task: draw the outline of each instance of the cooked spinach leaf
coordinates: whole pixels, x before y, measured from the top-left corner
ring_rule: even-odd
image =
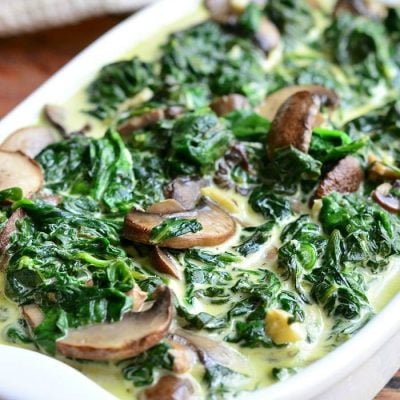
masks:
[[[293,46],[293,41],[304,40],[314,24],[314,20],[310,6],[305,0],[283,0],[279,1],[268,1],[264,11],[267,17],[276,24],[279,30],[283,33],[286,40],[289,44]]]
[[[164,370],[171,371],[173,367],[173,358],[169,352],[170,348],[167,344],[163,343],[162,342],[141,354],[129,360],[122,362],[122,372],[125,379],[133,382],[135,386],[140,387],[150,385],[154,382],[156,370]]]
[[[197,113],[185,115],[176,122],[173,128],[174,133],[171,142],[171,147],[168,162],[172,171],[177,174],[186,174],[191,175],[201,170],[204,172],[213,168],[216,160],[224,154],[227,149],[232,138],[232,134],[218,119],[215,114],[208,112],[197,112]]]
[[[10,255],[7,271],[6,290],[8,296],[19,304],[36,303],[41,307],[45,318],[43,322],[34,332],[34,341],[49,352],[54,352],[54,341],[70,327],[76,327],[88,324],[119,320],[124,313],[132,307],[132,298],[125,294],[132,288],[135,279],[140,281],[144,276],[144,271],[129,258],[121,247],[119,234],[122,223],[100,217],[87,216],[71,213],[60,206],[56,206],[40,201],[21,200],[13,206],[23,208],[27,216],[17,223],[18,230],[13,237],[8,251]]]
[[[95,106],[87,112],[97,118],[102,119],[113,117],[119,105],[137,95],[144,89],[154,89],[158,86],[158,81],[154,71],[154,67],[152,63],[147,63],[140,60],[136,56],[130,60],[121,61],[107,65],[101,69],[97,77],[89,86],[87,90],[89,102]]]
[[[170,98],[190,108],[205,106],[210,100],[212,95],[222,95],[232,93],[239,93],[248,97],[251,102],[256,103],[260,101],[266,93],[265,80],[262,68],[262,53],[252,44],[245,40],[226,32],[219,26],[212,22],[206,22],[187,30],[173,34],[168,41],[162,48],[163,54],[161,61],[161,77],[166,83]],[[191,93],[196,93],[194,97],[197,101],[185,101],[186,96],[181,95],[190,89]]]
[[[269,121],[258,114],[247,110],[237,110],[223,117],[227,120],[234,135],[237,139],[242,141],[246,140],[247,141],[264,140],[267,135],[270,128],[271,123]]]
[[[154,227],[151,231],[150,238],[150,242],[153,244],[159,244],[171,238],[181,236],[190,233],[196,233],[202,229],[202,225],[195,219],[169,218],[164,221],[160,224]]]
[[[372,270],[381,269],[389,263],[391,255],[399,254],[399,225],[397,219],[393,218],[385,211],[375,204],[356,195],[349,195],[345,196],[334,193],[323,199],[323,205],[320,214],[320,220],[324,230],[330,234],[333,230],[338,230],[343,237],[343,240],[346,251],[343,257],[344,261],[356,263],[362,266],[371,268]]]
[[[248,228],[243,229],[244,236],[244,240],[240,245],[235,248],[241,255],[245,257],[255,252],[269,239],[271,235],[271,231],[275,224],[274,222],[267,222],[261,226]]]
[[[77,137],[50,145],[36,158],[45,171],[46,188],[57,194],[85,195],[90,196],[109,212],[118,212],[125,211],[132,207],[134,201],[133,192],[135,185],[135,179],[133,173],[133,165],[131,156],[118,133],[110,128],[102,139],[92,139]]]
[[[261,186],[254,189],[251,194],[249,198],[249,203],[254,211],[261,213],[267,219],[271,218],[276,220],[280,220],[289,217],[292,213],[289,201],[282,196],[278,195],[271,191],[272,190],[265,186]]]

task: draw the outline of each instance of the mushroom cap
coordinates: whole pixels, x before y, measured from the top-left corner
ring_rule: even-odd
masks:
[[[359,161],[356,157],[350,156],[346,156],[337,163],[331,171],[329,171],[319,184],[315,192],[314,198],[322,198],[333,192],[345,193],[349,193],[357,191],[364,178],[364,174]]]
[[[205,0],[204,4],[209,12],[211,19],[219,23],[224,24],[236,24],[238,17],[243,10],[236,10],[234,6],[233,8],[230,0]]]
[[[165,189],[165,194],[167,198],[173,199],[179,203],[185,210],[190,210],[195,208],[197,204],[200,199],[201,195],[200,189],[206,186],[208,182],[204,179],[191,177],[177,177],[169,183]]]
[[[383,183],[376,188],[372,193],[372,199],[389,212],[396,213],[400,212],[400,199],[397,197],[390,194],[390,192],[392,185],[388,183]]]
[[[289,97],[280,107],[274,119],[267,139],[268,145],[268,154],[271,159],[273,152],[277,149],[292,146],[307,154],[309,148],[315,119],[319,111],[321,102],[319,96],[315,95],[308,91],[300,91]]]
[[[0,191],[14,187],[19,187],[22,189],[24,197],[29,197],[41,189],[44,180],[41,168],[36,162],[20,152],[12,152],[0,150]]]
[[[382,19],[386,16],[387,12],[384,2],[380,1],[354,0],[338,0],[335,6],[334,11],[335,16],[343,12],[349,12],[355,15],[359,15],[367,17],[373,19]]]
[[[132,310],[136,312],[141,311],[143,307],[148,296],[148,294],[140,289],[140,287],[135,283],[132,289],[125,293],[127,296],[131,297],[133,302],[132,309]]]
[[[69,331],[65,337],[56,341],[56,347],[59,352],[67,357],[90,360],[120,360],[136,356],[157,344],[161,340],[167,335],[172,319],[173,310],[172,301],[172,297],[170,289],[166,287],[162,287],[156,293],[157,297],[152,307],[146,311],[140,312],[129,312],[124,315],[123,319],[117,322],[91,325],[75,329]]]
[[[178,213],[162,214],[156,214],[133,210],[125,218],[123,233],[124,237],[129,240],[145,244],[151,244],[150,239],[150,235],[153,228],[159,225],[165,220],[170,218],[196,219],[202,225],[203,229],[195,233],[190,233],[168,239],[158,245],[161,247],[184,249],[199,246],[214,246],[222,243],[234,235],[236,228],[234,220],[225,212],[213,204],[206,204],[191,211]]]
[[[33,304],[28,304],[21,307],[21,312],[29,327],[32,330],[36,329],[42,322],[44,320],[44,316],[43,313],[38,305],[31,303]]]
[[[240,94],[234,93],[215,98],[210,105],[210,108],[219,116],[223,116],[232,112],[236,110],[248,109],[250,108],[250,104],[246,97]]]
[[[67,112],[66,108],[63,107],[55,104],[46,104],[44,107],[44,114],[47,120],[56,128],[63,134],[65,134],[67,130],[66,126],[67,120]]]
[[[44,126],[32,126],[19,129],[13,133],[0,145],[0,149],[11,152],[15,152],[19,151],[31,158],[35,157],[46,147],[56,141],[56,136],[52,128]]]
[[[184,329],[179,329],[174,332],[174,335],[177,339],[177,341],[186,342],[194,347],[197,351],[202,362],[206,365],[210,363],[217,363],[236,371],[247,371],[249,366],[247,358],[242,355],[242,354],[232,347],[223,342],[217,341],[203,335],[197,334]]]
[[[278,90],[267,96],[257,108],[258,113],[269,120],[273,120],[278,110],[281,106],[289,97],[298,92],[307,91],[318,96],[320,98],[322,105],[329,107],[336,107],[339,102],[339,97],[335,92],[320,85],[293,85]]]
[[[262,50],[267,53],[275,48],[279,45],[281,38],[280,32],[274,23],[273,23],[265,17],[262,17],[260,22],[259,31],[254,35],[254,40],[257,46]]]
[[[176,376],[172,375],[165,375],[160,378],[156,384],[144,390],[144,396],[145,400],[191,400],[194,392],[193,386],[189,379],[185,378],[180,378]]]
[[[117,129],[119,133],[123,136],[128,136],[133,132],[151,125],[153,125],[165,117],[164,109],[153,109],[141,115],[130,118],[119,125]]]
[[[165,250],[161,249],[157,246],[155,246],[152,252],[152,263],[155,269],[160,272],[167,274],[177,279],[181,279],[181,273],[179,269],[179,265],[178,265],[176,260]]]
[[[22,219],[25,215],[23,209],[19,208],[17,210],[13,212],[7,221],[3,229],[0,233],[0,253],[4,253],[4,252],[8,246],[10,237],[12,233],[16,230],[16,222],[20,219]]]
[[[171,198],[172,199],[167,199],[160,202],[154,204],[147,208],[146,212],[148,213],[159,214],[165,214],[183,212],[187,210],[176,200]]]

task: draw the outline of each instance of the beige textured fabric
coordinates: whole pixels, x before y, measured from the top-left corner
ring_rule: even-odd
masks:
[[[133,11],[157,0],[0,0],[0,36],[5,36],[42,29],[48,27],[61,25],[75,22],[90,17],[110,13],[120,13]]]

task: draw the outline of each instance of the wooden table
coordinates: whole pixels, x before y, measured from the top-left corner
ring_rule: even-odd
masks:
[[[63,28],[50,29],[34,34],[0,39],[0,117],[5,115],[9,111],[64,64],[103,33],[122,20],[125,16],[109,16],[90,20]],[[400,400],[400,370],[396,375],[378,395],[375,400]]]

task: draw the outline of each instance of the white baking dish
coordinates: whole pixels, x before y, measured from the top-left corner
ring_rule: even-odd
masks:
[[[239,398],[253,400],[302,400],[310,399],[333,400],[367,400],[373,398],[400,366],[400,294],[398,294],[370,323],[350,340],[323,358],[288,380],[256,392],[244,394]],[[197,10],[200,0],[162,0],[123,22],[95,42],[44,84],[0,122],[0,141],[4,140],[9,134],[18,128],[34,123],[38,118],[44,104],[49,102],[61,104],[66,101],[91,79],[101,66],[119,58],[129,50],[168,26]],[[31,351],[7,346],[0,346],[0,399],[12,400],[65,399],[105,400],[115,398],[75,370],[55,360]]]

